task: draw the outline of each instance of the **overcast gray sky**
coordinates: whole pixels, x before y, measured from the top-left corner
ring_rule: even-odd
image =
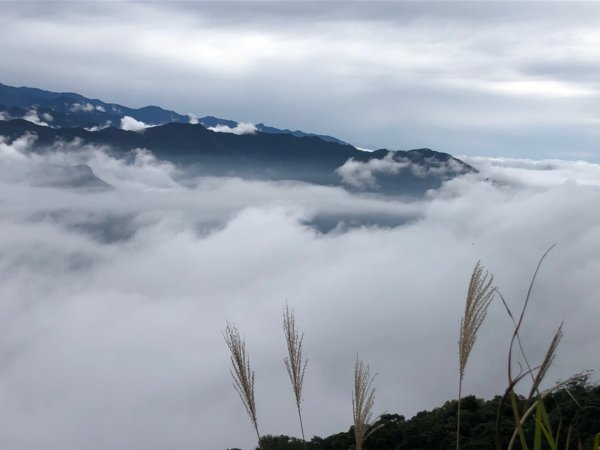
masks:
[[[0,54],[5,62],[0,69],[0,82],[61,91],[75,91],[91,97],[133,106],[156,104],[185,113],[208,115],[334,135],[361,147],[402,149],[428,147],[454,154],[462,154],[600,161],[600,91],[598,74],[600,66],[600,4],[564,2],[499,3],[461,2],[137,2],[51,2],[2,2]]]

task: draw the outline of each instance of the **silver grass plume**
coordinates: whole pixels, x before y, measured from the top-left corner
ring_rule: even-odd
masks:
[[[288,356],[284,358],[285,366],[291,382],[295,398],[304,446],[306,450],[306,443],[301,412],[302,392],[304,378],[306,366],[308,361],[303,359],[302,354],[302,346],[304,334],[299,334],[296,327],[294,310],[289,308],[286,304],[283,316],[283,328],[287,344]]]
[[[492,300],[495,293],[495,289],[492,285],[493,281],[493,275],[489,275],[487,271],[484,274],[484,267],[478,261],[472,274],[468,290],[465,307],[465,312],[461,322],[459,345],[459,364],[460,378],[463,378],[468,358],[476,340],[477,333],[487,314],[487,310]]]
[[[371,424],[372,414],[372,409],[374,404],[375,390],[372,386],[374,376],[370,376],[370,367],[357,358],[355,365],[354,378],[353,405],[354,428],[355,438],[355,450],[362,450],[363,443],[367,436],[368,429]]]
[[[478,261],[472,273],[467,295],[464,315],[461,321],[459,343],[459,387],[457,416],[456,449],[459,450],[460,446],[460,412],[462,392],[462,384],[468,358],[473,347],[476,341],[478,331],[486,316],[488,308],[495,294],[496,288],[492,286],[493,280],[493,275],[490,275]]]
[[[251,368],[250,364],[250,360],[246,350],[246,343],[244,338],[242,338],[237,327],[228,321],[224,333],[224,337],[231,354],[230,358],[232,363],[233,368],[230,372],[232,376],[234,387],[239,395],[256,433],[260,447],[260,436],[258,428],[254,389],[254,372]]]

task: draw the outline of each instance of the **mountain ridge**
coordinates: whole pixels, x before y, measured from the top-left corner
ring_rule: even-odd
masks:
[[[23,86],[15,87],[0,83],[0,113],[4,112],[8,114],[8,118],[23,118],[34,109],[37,115],[52,114],[52,120],[48,122],[40,121],[50,126],[91,128],[95,127],[114,126],[118,127],[125,116],[129,116],[147,125],[163,125],[170,122],[189,123],[200,123],[207,127],[225,126],[231,128],[239,126],[242,122],[210,116],[197,117],[182,114],[153,105],[149,105],[138,108],[132,108],[116,103],[107,103],[99,99],[88,98],[80,94],[72,92],[56,92]],[[255,126],[257,131],[276,134],[292,134],[298,137],[309,136],[316,136],[327,141],[341,143],[345,142],[329,135],[323,135],[296,130],[281,129],[260,123]]]
[[[75,143],[99,146],[117,156],[126,158],[137,149],[145,149],[153,153],[156,158],[175,163],[184,174],[191,176],[231,176],[267,180],[290,180],[334,186],[342,186],[349,190],[372,192],[394,195],[421,196],[429,189],[437,189],[444,182],[456,176],[477,171],[473,167],[448,154],[425,148],[406,151],[382,149],[366,152],[335,138],[325,139],[322,135],[284,130],[287,132],[260,131],[257,127],[249,132],[222,132],[214,127],[178,119],[189,118],[156,106],[149,106],[135,110],[138,118],[169,119],[166,123],[150,126],[145,122],[139,125],[134,116],[128,116],[138,128],[115,127],[111,122],[99,127],[100,119],[121,117],[132,108],[89,99],[74,93],[53,93],[33,88],[12,88],[0,84],[0,102],[10,100],[13,105],[0,110],[6,111],[0,121],[0,135],[10,142],[27,134],[34,136],[32,150],[37,152],[52,151],[60,143]],[[221,125],[231,129],[239,123],[208,116],[212,122],[225,121]],[[10,111],[26,111],[23,118],[11,118]],[[46,104],[39,100],[46,97]],[[63,122],[70,126],[58,126]],[[60,145],[63,150],[70,146]]]

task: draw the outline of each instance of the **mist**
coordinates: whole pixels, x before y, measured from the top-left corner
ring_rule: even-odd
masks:
[[[0,439],[2,448],[232,448],[254,448],[255,436],[231,381],[227,349],[222,334],[227,319],[235,323],[245,335],[255,375],[259,426],[263,434],[299,435],[294,399],[283,362],[285,347],[281,318],[286,303],[295,309],[298,326],[305,332],[304,351],[309,360],[305,379],[303,412],[307,437],[325,436],[351,427],[353,367],[358,354],[376,374],[375,414],[392,411],[408,417],[456,397],[458,381],[458,331],[471,270],[480,259],[513,309],[519,310],[540,256],[554,244],[538,275],[522,336],[530,360],[540,361],[558,325],[565,321],[565,335],[547,379],[553,381],[586,369],[598,369],[597,317],[600,312],[595,279],[600,269],[600,199],[600,165],[557,160],[540,161],[478,157],[463,158],[481,172],[455,178],[418,201],[353,192],[341,188],[290,182],[269,182],[236,178],[189,177],[170,162],[158,160],[144,148],[133,151],[129,158],[117,159],[109,149],[70,143],[40,153],[31,152],[32,136],[12,142],[0,138],[0,370],[0,420],[6,425]],[[463,392],[490,397],[506,387],[506,358],[512,325],[500,301],[494,300],[468,364]],[[88,166],[103,185],[68,183],[74,166]]]

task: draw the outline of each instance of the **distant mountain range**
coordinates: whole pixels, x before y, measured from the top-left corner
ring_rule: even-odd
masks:
[[[0,82],[0,113],[4,119],[17,118],[24,118],[53,127],[76,127],[93,129],[112,126],[120,128],[121,120],[125,117],[130,117],[150,126],[162,125],[168,123],[199,123],[206,127],[214,127],[223,126],[234,129],[241,124],[236,121],[209,116],[197,118],[164,109],[157,106],[148,106],[137,109],[111,103],[106,103],[97,99],[90,99],[76,93],[60,93],[47,91],[35,88],[6,86]],[[256,131],[273,134],[290,134],[297,137],[316,136],[327,142],[346,143],[331,136],[308,133],[298,130],[280,129],[259,123],[255,125]]]
[[[231,176],[271,180],[293,180],[328,185],[343,185],[348,188],[388,194],[421,195],[428,189],[437,188],[444,181],[459,175],[475,171],[471,166],[447,154],[427,149],[404,151],[390,151],[383,149],[370,152],[362,151],[334,137],[297,131],[283,130],[261,124],[254,125],[208,116],[198,119],[154,106],[149,106],[137,109],[87,98],[75,93],[57,93],[26,87],[17,88],[0,84],[0,135],[11,141],[29,133],[36,136],[35,151],[48,151],[58,142],[70,142],[76,140],[81,143],[105,146],[116,155],[126,157],[132,150],[143,148],[149,150],[159,159],[171,161],[179,166],[182,172],[190,175]]]

